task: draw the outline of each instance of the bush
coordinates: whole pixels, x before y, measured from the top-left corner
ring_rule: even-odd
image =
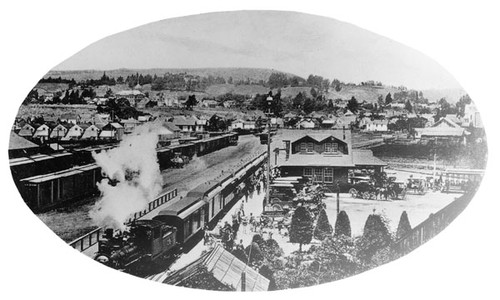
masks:
[[[396,238],[399,239],[411,232],[412,228],[409,221],[408,216],[406,211],[403,211],[401,215],[397,230],[396,234]]]
[[[328,219],[328,217],[325,210],[321,209],[319,213],[315,229],[314,230],[314,237],[319,240],[324,240],[327,236],[331,236],[333,232],[333,229]]]
[[[366,263],[373,263],[372,259],[377,252],[391,246],[392,242],[392,236],[389,230],[388,224],[386,219],[382,215],[376,214],[371,214],[367,219],[364,228],[363,236],[357,241],[358,249],[358,257]]]
[[[345,211],[340,211],[340,212],[337,217],[335,225],[335,237],[339,237],[343,235],[347,237],[351,237],[351,229],[349,217]]]
[[[296,208],[292,217],[290,229],[290,243],[299,243],[299,251],[302,251],[302,244],[308,244],[312,241],[313,225],[313,221],[311,216],[307,209],[301,206]]]

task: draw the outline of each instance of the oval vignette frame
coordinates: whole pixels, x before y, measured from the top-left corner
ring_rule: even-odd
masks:
[[[188,18],[187,16],[186,18]],[[333,224],[332,223],[332,225],[333,225]],[[413,224],[412,223],[412,225],[413,225]]]

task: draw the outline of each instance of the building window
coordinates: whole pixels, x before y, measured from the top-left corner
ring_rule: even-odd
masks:
[[[333,169],[331,168],[325,168],[324,171],[325,172],[324,177],[324,181],[327,182],[331,182],[329,183],[333,182]]]
[[[314,180],[312,181],[319,182],[323,182],[323,169],[321,168],[318,168],[314,169]]]
[[[314,149],[313,147],[314,147],[313,143],[307,143],[307,151],[308,153],[312,153]]]
[[[312,177],[313,173],[312,175],[312,168],[304,168],[304,176],[307,177]]]
[[[325,143],[325,152],[329,153],[333,152],[333,150],[332,143]]]
[[[307,146],[307,144],[305,143],[301,143],[300,146],[300,152],[306,152]]]
[[[338,146],[340,146],[336,143],[333,143],[332,148],[333,148],[333,152],[338,152],[339,148]]]

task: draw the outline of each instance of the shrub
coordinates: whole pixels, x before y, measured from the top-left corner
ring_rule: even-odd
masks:
[[[403,211],[401,215],[397,230],[396,234],[396,238],[399,239],[411,232],[412,228],[409,221],[408,216],[406,211]]]
[[[337,237],[339,237],[343,235],[347,237],[351,237],[351,229],[349,217],[345,211],[340,211],[340,212],[337,216],[337,217],[335,225],[335,234],[333,234]]]
[[[328,217],[325,210],[321,209],[319,213],[315,229],[314,230],[314,237],[319,240],[324,240],[327,236],[331,236],[333,232],[333,229],[328,219]]]

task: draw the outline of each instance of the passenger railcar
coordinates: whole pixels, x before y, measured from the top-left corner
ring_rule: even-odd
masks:
[[[242,194],[249,190],[240,187],[252,184],[253,175],[264,161],[265,155],[261,156],[234,173],[228,173],[226,177],[220,180],[209,181],[198,186],[189,192],[185,197],[166,203],[161,211],[151,220],[143,220],[131,222],[132,226],[145,225],[156,228],[167,228],[155,233],[154,229],[137,230],[132,234],[133,238],[130,242],[124,242],[124,238],[112,239],[110,233],[103,243],[99,244],[100,249],[95,259],[107,265],[118,269],[126,267],[137,261],[146,259],[154,261],[166,255],[175,256],[180,250],[187,251],[198,241],[205,227],[212,228],[220,219],[236,202]],[[166,235],[170,236],[168,242],[161,241]],[[142,239],[139,235],[145,235]]]

